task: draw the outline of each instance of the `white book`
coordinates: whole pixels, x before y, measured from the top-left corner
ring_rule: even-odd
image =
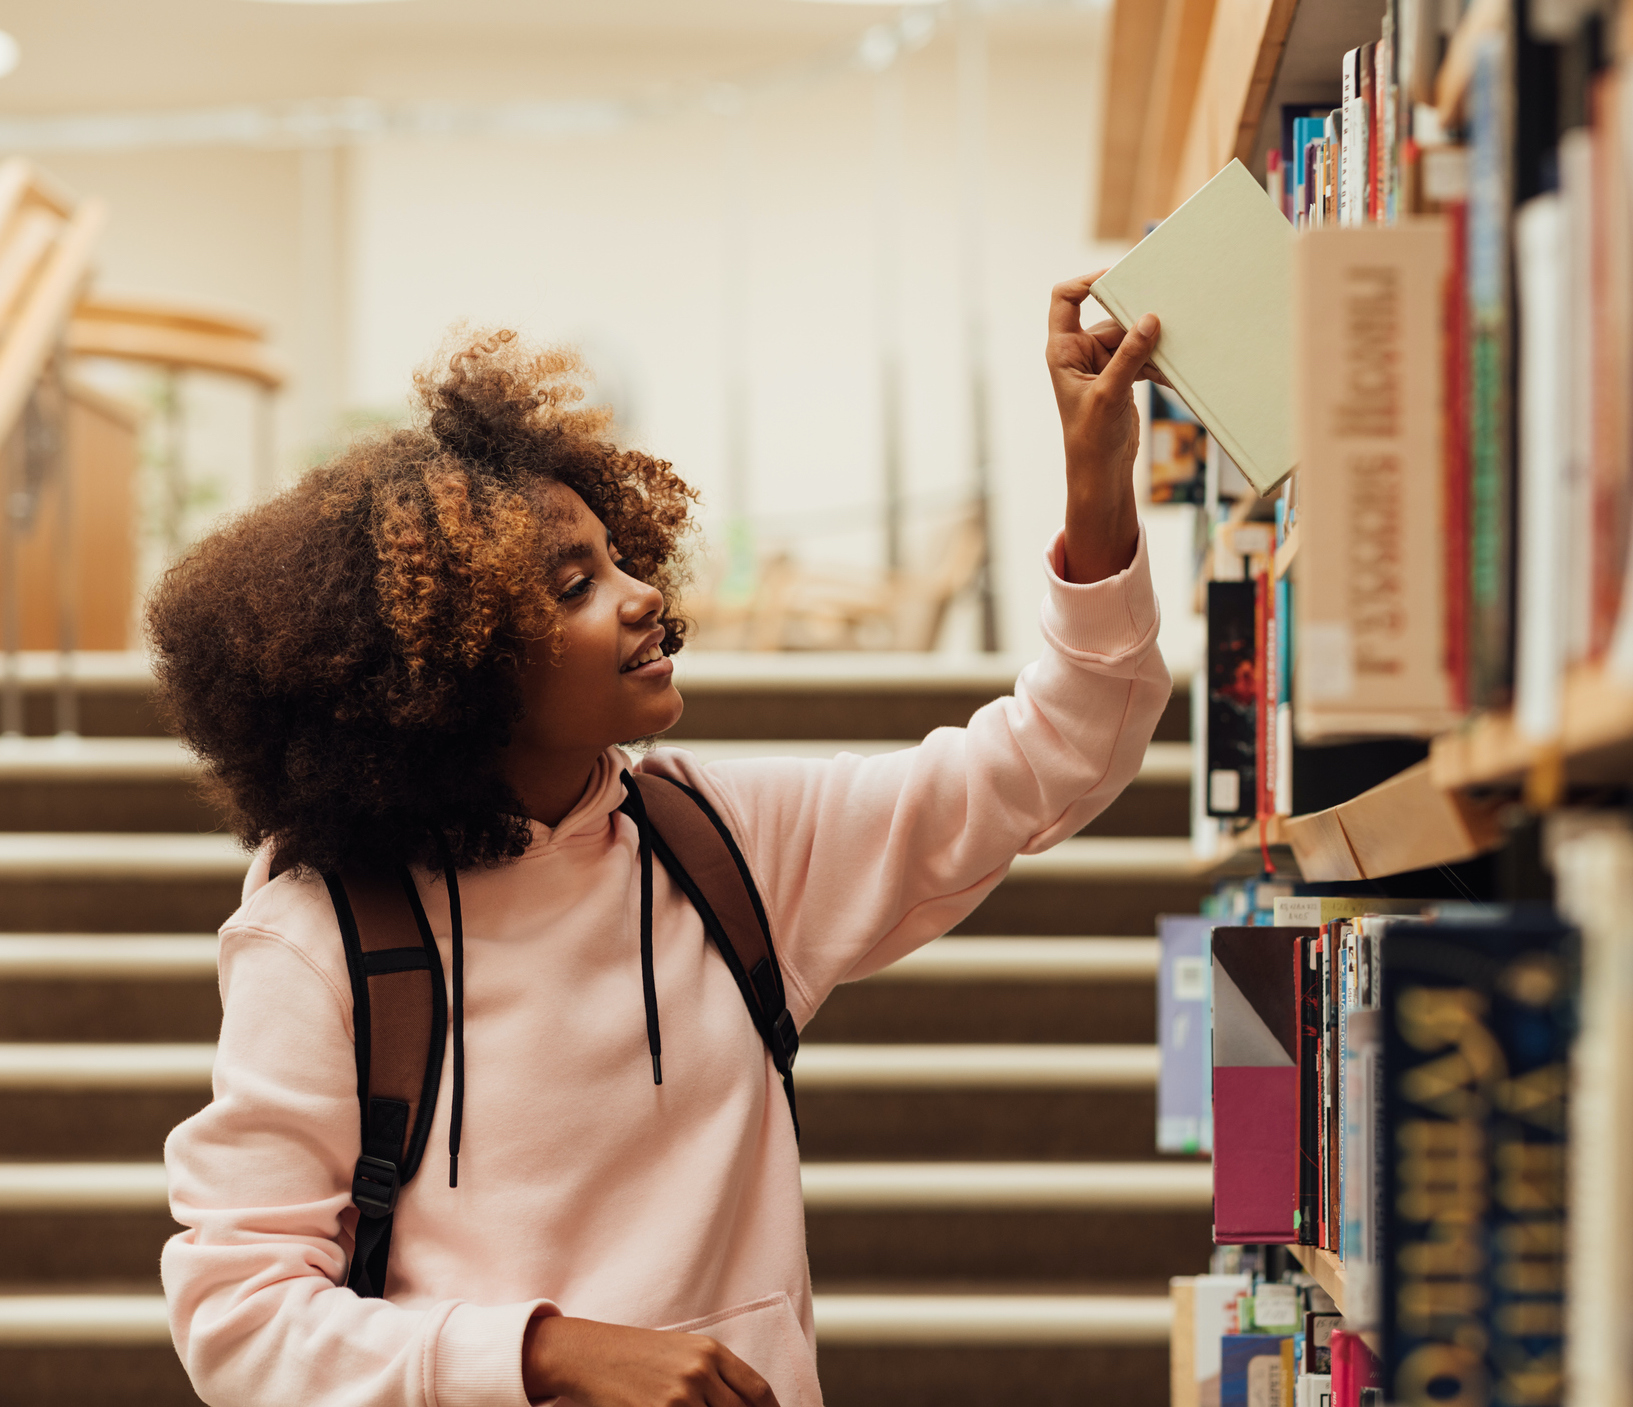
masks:
[[[1568,564],[1580,545],[1571,543],[1565,502],[1568,490],[1570,433],[1568,372],[1571,346],[1565,317],[1569,296],[1564,203],[1556,193],[1527,200],[1515,217],[1516,265],[1520,319],[1519,360],[1519,420],[1518,567],[1514,717],[1519,733],[1535,742],[1555,740],[1562,726],[1564,673],[1569,639]]]
[[[1270,492],[1294,469],[1290,350],[1293,228],[1243,165],[1234,159],[1093,285],[1093,297],[1126,329],[1148,311],[1161,319],[1161,336],[1152,360],[1194,414],[1261,496]]]
[[[1593,139],[1587,128],[1577,128],[1564,134],[1559,143],[1560,190],[1565,206],[1565,254],[1568,297],[1566,318],[1569,342],[1569,363],[1564,375],[1569,388],[1567,489],[1564,507],[1567,534],[1578,544],[1593,542],[1593,394],[1595,382],[1593,340]],[[1566,589],[1567,661],[1574,664],[1589,655],[1593,612],[1592,552],[1572,552]]]
[[[1554,812],[1549,831],[1560,911],[1581,930],[1581,991],[1578,1034],[1572,1050],[1572,1082],[1569,1107],[1570,1203],[1564,1398],[1567,1407],[1633,1407],[1633,1374],[1629,1365],[1627,1315],[1633,1299],[1633,944],[1629,944],[1629,919],[1633,912],[1633,834],[1617,813]]]
[[[1296,1379],[1295,1407],[1331,1407],[1331,1376],[1326,1374],[1303,1374]]]
[[[1353,192],[1358,188],[1354,172],[1356,150],[1360,143],[1360,134],[1356,126],[1358,111],[1363,107],[1360,74],[1360,48],[1354,48],[1345,53],[1342,60],[1341,141],[1342,145],[1339,175],[1338,206],[1338,223],[1345,225],[1355,223],[1352,214]]]

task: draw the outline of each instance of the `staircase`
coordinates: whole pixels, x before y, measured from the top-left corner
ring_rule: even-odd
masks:
[[[1156,912],[1193,909],[1203,888],[1188,858],[1188,712],[1183,694],[1170,706],[1138,782],[1082,835],[1041,856],[1026,858],[959,930],[884,973],[836,992],[806,1031],[799,1062],[805,1193],[822,1378],[829,1407],[900,1407],[980,1401],[1047,1407],[1089,1401],[1148,1407],[1167,1401],[1168,1276],[1205,1270],[1211,1240],[1208,1167],[1154,1155]],[[140,659],[86,657],[79,740],[43,737],[51,709],[49,661],[31,660],[27,739],[0,739],[0,1215],[0,1397],[17,1407],[170,1407],[197,1403],[169,1343],[157,1281],[158,1248],[172,1231],[159,1156],[166,1131],[206,1102],[217,1022],[213,931],[235,906],[245,860],[193,791],[194,765],[157,725]],[[673,740],[705,757],[888,749],[969,713],[1010,686],[1013,662],[971,666],[936,659],[698,655],[684,662],[687,713]]]

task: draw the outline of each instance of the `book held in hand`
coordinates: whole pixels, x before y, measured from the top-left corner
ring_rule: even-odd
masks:
[[[1294,468],[1290,369],[1292,226],[1239,160],[1233,160],[1092,286],[1092,295],[1126,330],[1148,311],[1161,320],[1161,335],[1152,360],[1192,412],[1262,496],[1273,490]]]

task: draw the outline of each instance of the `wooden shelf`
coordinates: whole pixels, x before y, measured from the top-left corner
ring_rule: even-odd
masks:
[[[1301,1245],[1289,1245],[1287,1249],[1304,1269],[1333,1300],[1340,1313],[1344,1312],[1345,1292],[1345,1272],[1341,1259],[1332,1252],[1317,1247]]]
[[[1590,665],[1571,671],[1564,685],[1561,735],[1552,741],[1529,738],[1520,731],[1509,711],[1482,714],[1432,742],[1429,762],[1434,785],[1448,791],[1513,788],[1523,784],[1536,767],[1559,767],[1562,781],[1589,783],[1633,780],[1633,683],[1614,678],[1600,665]]]
[[[1294,523],[1287,531],[1281,545],[1275,550],[1274,574],[1278,580],[1286,576],[1291,568],[1299,549],[1300,536],[1298,523]]]

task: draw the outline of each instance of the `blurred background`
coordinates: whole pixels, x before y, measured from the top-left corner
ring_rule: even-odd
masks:
[[[1238,126],[1198,99],[1202,36],[1229,55],[1270,21],[1194,0],[965,0],[902,7],[807,0],[363,0],[32,0],[0,5],[0,1140],[0,1400],[18,1407],[200,1407],[170,1340],[157,1265],[172,1222],[161,1155],[166,1134],[208,1101],[220,1017],[215,930],[238,906],[247,859],[161,711],[137,627],[146,587],[209,524],[294,480],[358,433],[405,419],[412,377],[462,320],[581,347],[622,441],[670,460],[703,494],[695,585],[682,607],[700,626],[678,669],[688,709],[671,737],[702,760],[893,752],[1005,695],[1038,645],[1043,548],[1063,520],[1064,457],[1043,351],[1051,285],[1114,261],[1165,206],[1178,135],[1195,128],[1211,174]],[[1168,1400],[1169,1277],[1209,1267],[1211,1186],[1206,1159],[1158,1153],[1155,914],[1191,912],[1208,889],[1191,838],[1195,561],[1228,488],[1190,412],[1147,391],[1139,482],[1176,690],[1133,784],[1081,834],[1020,861],[951,937],[832,998],[801,1035],[801,1160],[825,1399],[834,1407],[933,1407],[967,1401],[1157,1407]]]
[[[616,0],[591,6],[520,0],[281,3],[277,0],[56,0],[5,8],[7,74],[0,80],[0,155],[24,156],[63,217],[105,201],[106,222],[88,236],[67,339],[71,380],[113,399],[98,406],[107,439],[121,413],[136,449],[129,475],[110,463],[75,507],[78,646],[124,646],[143,588],[166,559],[214,519],[317,463],[359,429],[404,418],[410,377],[460,319],[581,346],[624,440],[669,459],[703,494],[704,541],[689,607],[706,649],[1033,650],[1042,545],[1059,522],[1064,495],[1058,429],[1041,353],[1049,286],[1116,257],[1124,245],[1091,239],[1110,14],[1097,0],[885,6],[814,0]],[[1148,512],[1165,609],[1163,645],[1177,677],[1190,671],[1200,633],[1190,603],[1191,516],[1181,504]],[[12,530],[27,539],[55,533],[40,448],[12,492]],[[64,611],[38,586],[24,647],[55,645]],[[21,542],[22,571],[63,575],[49,551]],[[116,550],[120,513],[135,532],[128,556]]]

